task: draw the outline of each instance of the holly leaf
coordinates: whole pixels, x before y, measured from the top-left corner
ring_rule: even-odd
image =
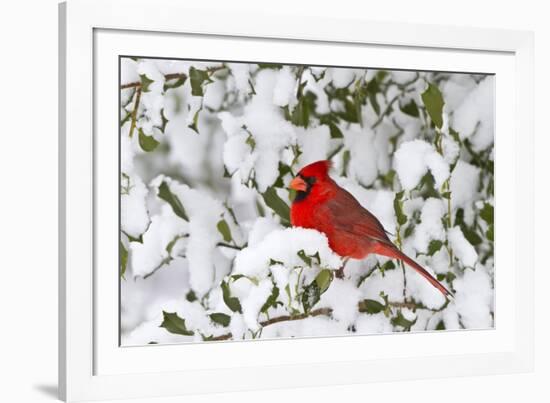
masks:
[[[231,311],[236,312],[242,313],[242,308],[240,302],[237,298],[232,296],[229,287],[228,283],[222,281],[221,286],[222,290],[222,294],[224,302]]]
[[[442,110],[443,112],[444,101],[441,93],[438,87],[434,84],[428,82],[428,87],[421,95],[422,100],[430,117],[433,122],[438,128],[442,127],[443,123]]]
[[[167,183],[163,181],[159,187],[158,192],[158,197],[163,200],[167,202],[172,208],[173,212],[178,216],[186,221],[190,221],[181,202],[177,196],[172,193]]]
[[[385,308],[385,306],[381,303],[375,300],[370,299],[366,299],[364,300],[359,302],[358,307],[359,312],[364,313],[372,314],[376,314],[382,312]]]
[[[392,325],[397,326],[403,327],[405,330],[409,331],[414,324],[416,323],[417,319],[416,317],[413,322],[405,318],[400,310],[397,312],[397,316],[392,318],[391,321]]]
[[[400,226],[404,225],[407,221],[407,217],[403,211],[403,204],[402,199],[404,192],[405,191],[401,191],[397,193],[396,194],[394,198],[394,210],[397,220],[397,221]]]
[[[139,75],[140,79],[142,92],[149,92],[149,86],[155,81],[150,79],[144,74],[141,74]]]
[[[290,223],[290,209],[288,205],[279,197],[274,187],[269,187],[262,195],[263,199],[267,206],[273,210],[276,214],[280,216],[282,220],[286,223]]]
[[[233,239],[232,238],[231,232],[228,223],[223,219],[217,223],[217,228],[220,233],[222,236],[225,242],[229,242]]]
[[[428,248],[428,254],[429,256],[433,256],[434,254],[440,250],[443,245],[443,242],[439,240],[432,240],[429,245]]]
[[[419,116],[419,110],[417,105],[413,98],[408,103],[402,106],[400,104],[400,110],[404,113],[412,117],[414,117],[418,118]]]
[[[124,277],[127,265],[128,257],[128,252],[124,246],[122,242],[120,242],[120,275],[123,279]]]
[[[145,134],[141,128],[140,127],[138,131],[139,133],[139,144],[142,149],[147,152],[150,152],[156,149],[156,147],[160,144],[153,136],[149,136]]]
[[[193,96],[204,96],[203,85],[204,82],[210,83],[208,82],[213,82],[210,78],[209,73],[205,70],[200,70],[190,66],[189,72],[190,82]]]
[[[213,313],[209,315],[210,319],[215,323],[219,324],[224,327],[230,326],[229,325],[231,321],[231,317],[229,315],[222,313]]]
[[[282,304],[281,302],[277,301],[277,299],[280,293],[280,291],[278,287],[274,285],[273,288],[272,292],[262,307],[260,311],[263,313],[266,313],[270,307],[276,308],[278,304]]]
[[[480,216],[487,224],[492,225],[494,222],[494,207],[490,204],[489,203],[485,203],[481,211],[480,212]]]
[[[319,272],[320,273],[316,276],[315,281],[320,290],[320,293],[323,294],[329,287],[333,279],[333,274],[331,270],[327,269],[324,269]]]
[[[182,335],[186,336],[190,336],[194,334],[194,332],[187,329],[186,327],[185,320],[181,318],[175,313],[170,313],[163,311],[163,321],[160,327],[164,328],[170,333]]]

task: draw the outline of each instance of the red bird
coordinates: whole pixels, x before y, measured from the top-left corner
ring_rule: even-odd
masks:
[[[291,222],[293,226],[315,229],[323,233],[327,236],[331,249],[339,255],[346,258],[362,259],[372,253],[401,260],[415,270],[427,280],[445,296],[452,295],[443,285],[421,266],[398,249],[389,239],[385,230],[380,222],[374,215],[364,208],[360,204],[351,194],[336,184],[327,173],[331,165],[330,161],[318,161],[303,168],[291,182],[289,186],[297,192],[290,211]]]

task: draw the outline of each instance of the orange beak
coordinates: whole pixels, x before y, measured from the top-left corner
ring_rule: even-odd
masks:
[[[301,178],[298,176],[297,176],[290,182],[289,187],[292,189],[298,191],[307,191],[307,185],[305,181]]]

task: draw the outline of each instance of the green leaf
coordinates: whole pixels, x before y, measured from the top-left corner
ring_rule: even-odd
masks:
[[[407,331],[411,329],[412,326],[416,323],[417,319],[416,317],[413,322],[405,318],[400,310],[398,310],[397,315],[397,316],[392,318],[391,321],[392,325],[397,326],[403,327]]]
[[[351,159],[351,155],[349,150],[345,150],[343,154],[343,171],[342,175],[345,176],[347,176],[348,166],[349,168],[349,163]]]
[[[487,230],[486,233],[487,238],[491,241],[494,241],[494,226],[492,223]]]
[[[258,63],[258,68],[261,69],[274,69],[278,70],[282,68],[283,66],[283,64],[273,63]]]
[[[231,311],[236,312],[242,313],[242,308],[240,302],[237,297],[232,297],[231,294],[228,283],[222,281],[221,285],[223,298],[224,302]]]
[[[435,330],[445,330],[446,328],[444,324],[444,322],[445,321],[441,320],[436,327]]]
[[[462,142],[460,138],[459,133],[451,127],[449,127],[449,132],[454,141],[458,143],[460,145],[462,145]]]
[[[128,252],[124,246],[122,242],[120,242],[120,275],[123,279],[125,274],[127,265],[128,257]]]
[[[171,192],[169,187],[166,182],[162,182],[158,190],[158,197],[163,200],[167,202],[172,208],[175,214],[186,221],[190,221],[188,217],[181,202],[177,196]]]
[[[164,328],[170,333],[182,335],[186,336],[190,336],[194,334],[194,332],[187,329],[185,324],[185,320],[181,318],[175,313],[170,313],[163,311],[163,315],[164,319],[160,327]]]
[[[252,152],[253,151],[254,151],[256,146],[256,142],[252,134],[249,134],[249,135],[246,140],[245,143],[250,146]]]
[[[383,276],[386,271],[394,270],[396,267],[395,263],[391,260],[388,260],[387,262],[380,266],[380,270]]]
[[[330,131],[330,136],[332,139],[343,138],[343,135],[340,129],[336,123],[330,122],[328,124]]]
[[[185,75],[183,75],[179,77],[165,82],[163,89],[165,92],[169,89],[173,89],[177,88],[181,86],[186,82],[187,78]]]
[[[151,91],[149,89],[150,84],[154,82],[154,80],[149,79],[145,74],[141,74],[139,75],[140,79],[142,92],[147,92]]]
[[[311,308],[315,306],[319,302],[321,294],[321,291],[315,280],[304,288],[301,298],[302,303],[305,313],[310,312]]]
[[[200,134],[198,128],[198,124],[199,114],[202,109],[202,105],[194,114],[192,123],[188,125],[188,128],[192,129],[194,131],[198,134]]]
[[[242,274],[234,274],[236,275],[231,275],[230,277],[234,282],[242,278],[244,278],[248,280],[258,287],[259,283],[259,280],[256,278],[251,276],[247,276]]]
[[[289,224],[290,220],[290,209],[288,205],[279,197],[274,187],[269,187],[262,195],[263,199],[267,206],[273,210],[276,214],[280,216],[282,220]]]
[[[217,228],[218,230],[221,234],[225,242],[229,242],[233,239],[232,238],[231,232],[228,223],[223,219],[217,223]]]
[[[305,312],[309,312],[319,301],[322,294],[327,290],[330,285],[332,281],[333,277],[332,271],[327,269],[323,269],[310,284],[304,287],[301,297],[302,304]]]
[[[231,318],[229,315],[222,313],[213,313],[209,315],[209,316],[212,321],[225,327],[229,326],[230,322],[231,322]]]
[[[283,266],[284,266],[283,262],[279,262],[278,260],[270,259],[269,260],[269,265],[272,266],[276,265],[277,264]]]
[[[333,275],[331,270],[327,269],[324,269],[319,272],[320,273],[316,276],[315,281],[320,290],[321,295],[322,294],[327,290],[331,283],[333,279]]]
[[[428,254],[429,256],[433,256],[434,254],[440,250],[443,245],[443,242],[439,240],[432,240],[429,245],[428,248]]]
[[[438,87],[434,84],[428,82],[428,87],[421,95],[422,100],[430,117],[435,125],[439,128],[441,128],[443,124],[443,119],[442,114],[444,103],[442,95]]]
[[[311,258],[304,253],[306,252],[302,249],[297,252],[297,254],[301,259],[301,260],[305,262],[308,267],[311,267]]]
[[[417,105],[413,98],[408,103],[402,106],[400,104],[400,110],[404,113],[410,116],[418,118],[419,116],[419,110]]]
[[[385,307],[383,304],[375,300],[370,299],[366,299],[364,300],[359,302],[358,307],[359,312],[371,314],[376,314],[381,312],[384,311]]]
[[[155,150],[159,143],[153,136],[149,136],[145,134],[141,128],[140,127],[138,131],[139,133],[139,144],[142,149],[147,152],[151,152],[151,151]]]
[[[492,225],[494,222],[494,207],[490,204],[489,203],[485,203],[481,211],[480,212],[480,216],[487,224]]]
[[[404,225],[407,221],[407,216],[404,214],[403,209],[403,205],[402,198],[404,194],[404,191],[403,191],[396,193],[396,194],[394,198],[394,210],[397,220],[397,221],[400,226]]]
[[[280,293],[280,291],[278,287],[274,285],[273,288],[271,295],[269,296],[264,304],[261,309],[261,313],[265,313],[269,310],[268,309],[272,307],[275,308],[280,304],[282,305],[281,301],[277,301],[277,299]]]
[[[203,87],[204,82],[210,83],[208,82],[213,82],[210,78],[208,72],[205,70],[200,70],[193,67],[190,67],[189,71],[190,81],[193,96],[204,96]]]
[[[304,95],[302,95],[299,99],[297,104],[291,114],[291,121],[294,125],[307,128],[309,126],[310,116],[314,113],[315,109],[316,95],[309,91]],[[301,84],[302,88],[308,82],[305,82]]]
[[[196,293],[192,290],[190,290],[186,295],[185,297],[187,301],[192,302],[196,301],[197,299]]]
[[[376,77],[370,81],[367,85],[366,89],[368,96],[369,101],[373,109],[377,115],[380,115],[380,108],[376,95],[380,90],[379,83],[377,77]]]

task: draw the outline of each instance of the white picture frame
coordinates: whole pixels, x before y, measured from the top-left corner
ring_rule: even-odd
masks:
[[[73,0],[60,4],[60,77],[59,198],[60,202],[59,347],[59,391],[66,401],[164,396],[287,387],[333,385],[433,377],[525,372],[533,369],[533,290],[534,286],[533,237],[533,206],[533,36],[528,32],[311,18],[292,19],[258,14],[242,15],[189,9],[181,2],[166,0]],[[156,56],[287,62],[297,61],[321,64],[363,65],[368,55],[370,66],[459,71],[478,71],[496,74],[496,192],[498,196],[496,214],[497,304],[499,311],[495,329],[483,331],[317,338],[310,339],[122,348],[118,347],[118,305],[116,233],[110,229],[119,221],[112,200],[118,189],[116,170],[117,146],[109,134],[116,125],[118,78],[117,59],[120,54]],[[115,267],[112,278],[104,267]]]

